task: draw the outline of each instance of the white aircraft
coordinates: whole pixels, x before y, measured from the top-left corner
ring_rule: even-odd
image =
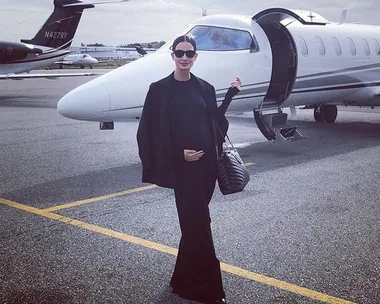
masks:
[[[91,3],[83,3],[78,0],[54,0],[54,11],[33,39],[29,40],[22,39],[20,43],[16,42],[0,41],[0,80],[7,79],[46,78],[51,78],[77,76],[85,76],[94,75],[94,73],[37,74],[19,74],[50,65],[59,60],[65,57],[70,53],[69,48],[71,44],[80,20],[84,9],[93,8],[95,4],[119,2],[124,2],[129,0],[113,0]]]
[[[63,65],[74,66],[80,66],[82,70],[85,66],[89,66],[92,70],[94,64],[98,64],[98,60],[87,54],[73,54],[65,57],[61,60],[54,63],[55,64],[59,66],[62,69]]]
[[[229,108],[230,112],[253,111],[256,123],[263,134],[269,141],[280,137],[290,140],[303,139],[302,135],[296,130],[296,126],[286,125],[287,114],[282,111],[283,107],[304,106],[314,109],[314,117],[317,122],[334,122],[337,116],[337,105],[380,107],[380,27],[360,24],[332,23],[316,13],[308,11],[272,8],[263,11],[252,17],[233,15],[213,15],[204,17],[192,24],[181,33],[193,36],[197,43],[198,59],[193,68],[194,74],[208,81],[215,86],[218,101],[222,100],[232,79],[239,75],[243,82],[242,90],[234,99]],[[92,121],[99,121],[102,129],[113,129],[113,122],[123,121],[140,117],[146,94],[151,83],[171,73],[175,69],[170,55],[173,40],[170,40],[158,51],[97,78],[71,91],[60,100],[57,107],[60,114],[73,119]]]

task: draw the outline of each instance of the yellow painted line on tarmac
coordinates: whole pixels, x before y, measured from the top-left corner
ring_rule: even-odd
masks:
[[[78,201],[66,204],[56,206],[48,208],[42,209],[40,210],[43,212],[51,212],[55,211],[69,208],[78,206],[103,200],[117,197],[121,196],[135,193],[155,188],[158,186],[154,185],[148,185],[150,186],[145,186],[137,188],[127,190],[119,192],[101,196],[83,200]]]
[[[327,303],[338,304],[354,304],[356,303],[332,296],[316,291],[302,287],[264,275],[252,272],[247,270],[223,263],[221,263],[221,269],[226,272],[254,281],[258,282],[281,289],[315,300]]]
[[[77,220],[73,219],[49,212],[44,211],[40,209],[28,206],[11,201],[0,198],[0,203],[11,207],[54,220],[67,224],[89,230],[101,234],[115,238],[119,239],[148,248],[173,255],[176,255],[178,251],[176,249],[163,245],[139,238],[115,231],[90,224]]]
[[[60,205],[55,206],[43,209],[39,209],[42,211],[45,212],[52,212],[73,207],[76,207],[82,205],[100,201],[103,200],[117,197],[121,196],[135,193],[155,188],[158,186],[154,185],[148,185],[150,186],[145,186],[137,188],[127,190],[119,192],[101,196],[83,200],[77,201],[71,203]],[[255,165],[255,163],[249,162],[243,164],[247,167]]]
[[[73,219],[59,215],[40,209],[28,206],[4,199],[0,198],[0,203],[11,207],[54,220],[104,235],[122,240],[161,252],[173,255],[177,255],[178,251],[174,248],[129,235]],[[279,280],[271,277],[256,273],[247,270],[223,263],[221,263],[221,269],[226,272],[233,274],[240,277],[261,283],[312,299],[327,303],[336,304],[355,304],[355,303],[319,292]]]
[[[8,200],[1,198],[0,199],[0,203],[4,205],[5,205],[21,210],[38,215],[43,215],[43,213],[40,209],[32,207],[18,203]]]

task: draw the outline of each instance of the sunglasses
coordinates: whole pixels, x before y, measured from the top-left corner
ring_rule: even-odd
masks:
[[[176,50],[175,49],[174,54],[177,58],[182,58],[184,55],[185,53],[187,58],[193,58],[195,56],[196,52],[193,50],[184,51],[182,50]]]

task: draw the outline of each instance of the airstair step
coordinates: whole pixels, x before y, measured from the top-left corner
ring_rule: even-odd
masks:
[[[269,140],[275,140],[279,138],[289,141],[294,141],[302,139],[306,139],[297,129],[297,125],[288,125],[287,120],[288,114],[282,112],[279,108],[277,113],[270,113],[264,114],[260,111],[254,111],[255,119],[258,127],[265,137]]]

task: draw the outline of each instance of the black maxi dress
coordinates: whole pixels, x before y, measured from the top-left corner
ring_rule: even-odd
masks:
[[[181,297],[205,303],[211,302],[225,297],[221,276],[220,263],[215,254],[210,224],[211,220],[208,206],[214,192],[216,180],[216,153],[210,118],[208,114],[206,102],[203,97],[195,79],[193,77],[188,81],[174,81],[169,111],[169,115],[173,145],[173,161],[176,178],[175,197],[182,236],[180,241],[179,250],[175,267],[170,284],[174,292]],[[183,149],[202,150],[206,153],[198,161],[190,162],[184,161]]]

